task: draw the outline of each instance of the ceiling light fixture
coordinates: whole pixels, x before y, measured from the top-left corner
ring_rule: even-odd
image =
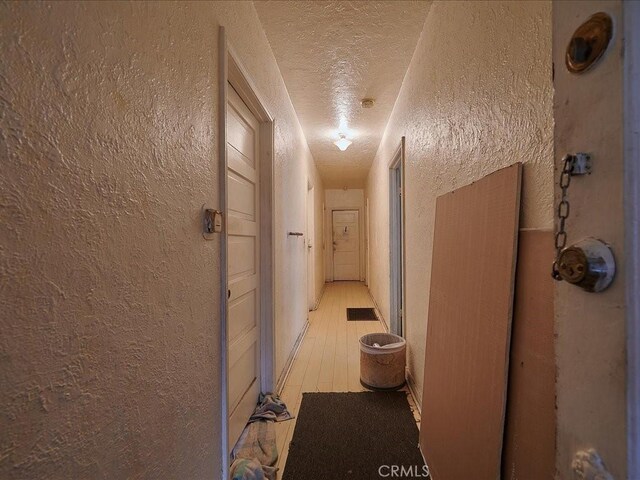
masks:
[[[340,139],[334,142],[334,143],[341,151],[345,151],[352,143],[353,142],[347,139],[345,134],[339,134]]]

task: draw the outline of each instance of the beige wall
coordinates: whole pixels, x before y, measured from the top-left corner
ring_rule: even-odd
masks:
[[[277,365],[280,370],[306,320],[305,251],[286,236],[287,231],[303,227],[307,177],[313,177],[318,192],[324,191],[276,64],[251,2],[165,3],[40,3],[6,2],[0,3],[0,31],[3,56],[0,78],[2,173],[0,180],[1,263],[0,418],[0,478],[220,478],[220,449],[219,240],[207,242],[201,237],[201,205],[218,206],[217,110],[218,86],[218,25],[225,25],[230,40],[276,120],[275,147]]]
[[[263,87],[257,86],[263,91],[273,91],[269,94],[276,97],[280,107],[278,112],[270,112],[275,118],[276,134],[276,167],[274,173],[276,216],[275,231],[275,264],[276,282],[275,286],[276,308],[275,342],[276,348],[276,379],[282,377],[297,341],[304,330],[308,317],[307,268],[307,250],[305,240],[295,236],[289,236],[288,232],[305,232],[307,216],[306,207],[308,181],[314,185],[316,244],[322,237],[322,200],[323,184],[282,81],[277,69],[278,76],[267,80],[272,85]],[[316,296],[324,283],[324,264],[316,249],[315,262]],[[246,53],[247,62],[256,54]]]
[[[366,268],[365,261],[366,257],[365,253],[366,237],[365,210],[364,193],[364,189],[326,189],[325,192],[325,261],[325,277],[326,281],[333,281],[333,255],[332,244],[333,240],[332,221],[332,211],[344,209],[355,210],[359,211],[359,234],[360,239],[359,243],[360,255],[360,279],[364,282]]]
[[[610,244],[614,252],[618,269],[615,281],[607,291],[596,294],[589,293],[563,282],[556,284],[557,407],[558,411],[557,468],[561,479],[572,479],[571,463],[576,451],[588,447],[595,448],[603,458],[605,464],[616,479],[626,479],[626,375],[625,274],[623,191],[623,104],[623,82],[622,1],[556,1],[553,6],[553,56],[555,64],[555,87],[554,108],[556,168],[561,169],[561,160],[566,152],[588,151],[593,155],[594,169],[592,176],[573,178],[569,191],[571,210],[567,225],[569,245],[587,236],[599,238]],[[614,18],[615,35],[608,51],[598,65],[582,75],[571,74],[565,67],[564,60],[567,45],[575,29],[590,16],[603,10]]]
[[[406,139],[405,202],[406,214],[406,335],[408,342],[408,367],[418,395],[422,394],[425,339],[428,312],[435,201],[437,196],[469,183],[501,167],[524,161],[523,214],[521,228],[552,229],[553,171],[553,142],[551,58],[551,6],[549,2],[463,2],[443,1],[433,3],[368,179],[367,196],[370,202],[370,289],[385,318],[389,319],[389,226],[388,167],[403,135]]]

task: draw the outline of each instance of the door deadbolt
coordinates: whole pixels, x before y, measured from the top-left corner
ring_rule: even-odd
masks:
[[[573,245],[563,249],[558,256],[556,263],[557,272],[562,280],[580,287],[589,292],[599,292],[604,290],[612,283],[615,273],[615,262],[612,250],[604,243],[594,238],[588,238]]]

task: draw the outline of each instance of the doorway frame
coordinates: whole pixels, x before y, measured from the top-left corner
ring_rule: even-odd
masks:
[[[307,178],[306,203],[306,214],[307,220],[306,245],[307,275],[307,295],[308,311],[312,311],[316,309],[317,298],[315,280],[315,253],[314,246],[316,234],[315,231],[315,187],[312,182],[311,178]]]
[[[623,96],[626,104],[624,108],[624,159],[623,202],[625,214],[626,298],[627,350],[627,478],[636,478],[640,477],[640,456],[634,454],[640,447],[640,300],[637,294],[640,289],[640,165],[638,161],[640,154],[640,79],[640,51],[638,27],[640,27],[640,2],[628,2],[623,5],[623,32],[625,40],[625,57],[623,61]]]
[[[369,198],[365,196],[365,206],[364,211],[365,219],[364,217],[365,227],[365,237],[364,241],[365,247],[365,269],[364,282],[367,287],[369,287],[370,279],[369,277],[370,275],[370,227]]]
[[[390,322],[389,326],[391,333],[405,337],[406,329],[406,281],[405,226],[405,137],[403,136],[389,164],[389,216],[390,292]],[[400,179],[400,185],[398,189],[397,182],[398,175]]]
[[[260,268],[260,356],[261,392],[272,392],[275,384],[275,314],[274,295],[275,273],[274,204],[274,120],[246,69],[241,62],[239,56],[228,42],[224,26],[219,26],[218,122],[218,132],[220,207],[223,213],[224,222],[220,248],[221,253],[220,272],[220,327],[221,365],[220,380],[221,402],[221,418],[222,478],[228,478],[232,445],[228,445],[228,423],[229,419],[228,392],[228,301],[227,297],[228,285],[227,264],[228,260],[227,221],[228,194],[227,175],[228,162],[227,141],[227,123],[228,83],[232,86],[259,122],[259,190],[260,210],[259,214],[260,242],[259,258]]]

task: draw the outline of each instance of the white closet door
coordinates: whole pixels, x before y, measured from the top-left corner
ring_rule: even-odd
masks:
[[[247,421],[255,409],[260,391],[260,290],[259,253],[260,246],[259,231],[259,123],[230,84],[228,90],[227,129],[227,150],[228,154],[227,179],[227,215],[228,275],[228,356],[227,361],[228,375],[229,447],[234,447]]]

